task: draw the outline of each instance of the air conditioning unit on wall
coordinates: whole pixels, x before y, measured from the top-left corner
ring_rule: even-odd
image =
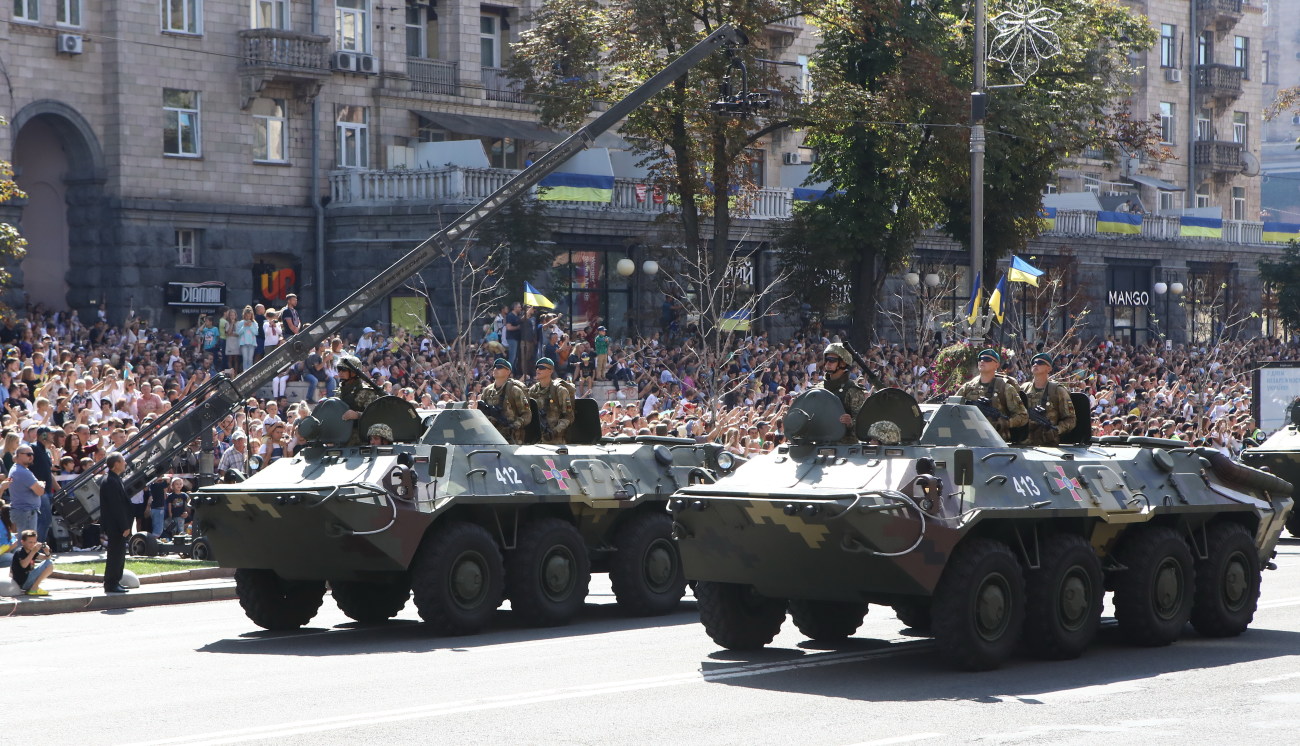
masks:
[[[802,161],[800,154],[797,152],[787,152],[783,154],[783,164],[788,165],[801,165]]]
[[[379,61],[374,55],[364,54],[356,54],[357,64],[357,70],[362,73],[367,74],[377,74],[379,71]]]
[[[334,53],[331,57],[331,69],[336,71],[351,72],[358,72],[358,57],[357,53],[340,51]]]
[[[56,40],[56,49],[58,53],[73,55],[78,55],[83,53],[83,37],[78,34],[72,34],[62,33],[57,35]]]
[[[1165,70],[1165,77],[1168,82],[1177,83],[1181,82],[1182,78],[1182,70],[1177,68],[1169,68]]]

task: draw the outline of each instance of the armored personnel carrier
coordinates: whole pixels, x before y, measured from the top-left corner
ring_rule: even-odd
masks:
[[[675,608],[684,593],[685,581],[665,505],[672,493],[693,483],[709,482],[736,463],[719,447],[683,439],[641,436],[602,440],[595,401],[578,400],[568,445],[508,445],[480,410],[455,408],[424,414],[398,397],[382,397],[369,406],[355,425],[363,434],[378,422],[390,426],[393,444],[348,446],[354,423],[342,419],[348,405],[334,399],[324,401],[298,427],[310,444],[239,483],[209,486],[197,491],[195,522],[223,567],[234,567],[239,600],[251,620],[267,629],[284,630],[306,625],[318,610],[328,588],[339,608],[355,621],[378,622],[396,615],[412,595],[420,616],[437,634],[456,635],[481,631],[505,599],[527,625],[564,625],[582,608],[592,571],[609,571],[617,603],[633,615],[661,614]]]
[[[1036,656],[1067,659],[1082,654],[1099,628],[1104,593],[1112,590],[1119,629],[1133,643],[1155,646],[1176,641],[1188,620],[1204,636],[1234,636],[1247,629],[1256,608],[1261,578],[1292,508],[1290,482],[1180,441],[1135,437],[1090,438],[1087,400],[1075,401],[1080,423],[1056,448],[1008,446],[977,408],[955,399],[923,409],[906,392],[888,388],[869,397],[855,423],[859,444],[842,445],[841,404],[832,393],[811,389],[794,400],[784,422],[789,444],[751,460],[715,483],[685,487],[669,503],[687,577],[695,582],[702,623],[715,642],[731,649],[759,648],[772,641],[789,613],[802,633],[815,640],[834,640],[854,634],[871,604],[893,606],[904,624],[932,631],[939,651],[961,668],[994,669],[1023,641]]]
[[[1300,481],[1300,399],[1289,407],[1290,422],[1257,446],[1245,449],[1241,455],[1242,462],[1252,467],[1271,472],[1295,484]],[[1286,523],[1286,528],[1293,537],[1300,537],[1300,512],[1292,511]]]

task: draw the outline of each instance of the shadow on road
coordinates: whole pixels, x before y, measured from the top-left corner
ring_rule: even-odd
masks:
[[[507,643],[530,642],[600,635],[622,631],[698,624],[698,613],[694,600],[681,602],[678,611],[659,617],[629,617],[615,604],[587,604],[577,619],[568,626],[548,628],[525,627],[519,624],[510,610],[499,610],[492,625],[483,633],[461,637],[437,637],[423,623],[413,620],[394,620],[378,624],[346,623],[331,627],[306,627],[294,632],[250,631],[233,638],[218,640],[198,648],[198,652],[255,655],[343,656],[379,653],[451,651],[466,650]]]

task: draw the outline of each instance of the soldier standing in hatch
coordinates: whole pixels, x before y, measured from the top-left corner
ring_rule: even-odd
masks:
[[[985,399],[1001,416],[987,415],[991,423],[1004,440],[1009,440],[1011,428],[1024,426],[1028,421],[1028,415],[1014,382],[999,373],[1001,358],[999,353],[992,349],[983,349],[978,355],[977,369],[979,374],[967,382],[956,393],[967,403]]]
[[[361,363],[354,355],[346,354],[340,356],[337,364],[338,376],[341,382],[337,396],[348,405],[349,410],[343,414],[343,420],[355,420],[361,417],[363,411],[380,396],[379,392],[362,380],[360,373]]]
[[[531,421],[532,413],[526,398],[526,391],[523,384],[511,377],[512,367],[508,361],[499,357],[493,364],[493,383],[483,390],[479,402],[489,408],[489,419],[506,440],[512,444],[522,444],[525,436],[524,429]]]
[[[823,355],[823,371],[825,379],[815,387],[826,389],[839,397],[845,412],[840,418],[840,423],[845,426],[845,434],[841,440],[842,443],[854,443],[858,442],[854,428],[854,424],[857,414],[867,399],[867,393],[857,382],[850,380],[849,373],[851,356],[843,345],[838,343],[830,343],[825,349]]]
[[[548,444],[562,444],[566,442],[567,430],[574,420],[574,402],[573,393],[569,385],[562,381],[554,378],[554,363],[549,357],[543,357],[537,360],[535,369],[537,380],[528,390],[528,396],[536,402],[541,420],[542,442]]]
[[[1076,422],[1076,413],[1068,391],[1063,385],[1047,380],[1054,369],[1054,360],[1050,354],[1041,353],[1034,356],[1031,362],[1032,380],[1021,385],[1021,389],[1026,396],[1030,409],[1039,409],[1056,428],[1050,429],[1030,420],[1027,443],[1036,446],[1059,446],[1060,433],[1074,430]]]

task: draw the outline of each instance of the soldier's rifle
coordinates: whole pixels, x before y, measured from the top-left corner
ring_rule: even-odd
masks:
[[[865,360],[853,347],[849,342],[845,341],[842,344],[852,357],[854,362],[863,372],[873,389],[886,388],[885,382]]]
[[[988,397],[983,397],[967,402],[975,406],[987,417],[991,420],[1008,419],[1010,418],[996,407]]]
[[[1057,430],[1057,426],[1051,422],[1047,415],[1045,406],[1041,405],[1027,409],[1028,413],[1029,421],[1043,428],[1054,432]]]

